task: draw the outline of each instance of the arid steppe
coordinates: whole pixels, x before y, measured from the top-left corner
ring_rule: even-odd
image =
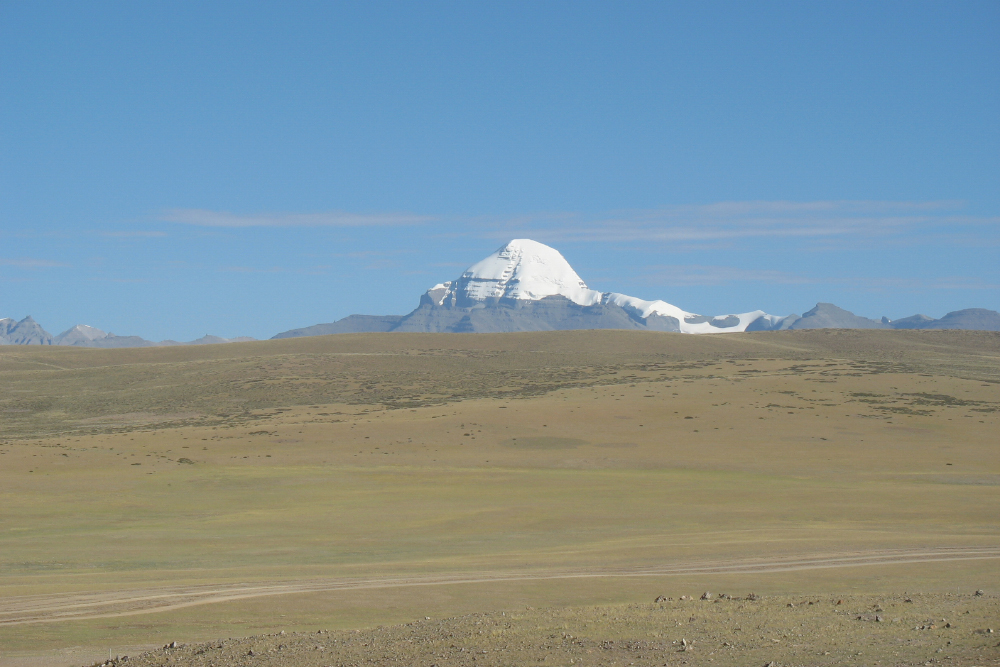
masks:
[[[602,331],[507,334],[359,334],[198,347],[109,350],[0,347],[0,665],[81,665],[127,653],[134,664],[571,664],[925,664],[998,664],[1000,620],[1000,334],[983,332],[821,330],[708,336]],[[185,645],[137,658],[137,652],[173,642]],[[485,626],[490,639],[480,646],[467,638]],[[222,647],[221,638],[253,637]]]

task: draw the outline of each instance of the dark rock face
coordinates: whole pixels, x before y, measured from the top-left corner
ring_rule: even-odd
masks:
[[[783,318],[772,324],[766,317],[762,317],[749,324],[746,329],[747,332],[770,331],[786,330],[790,328],[801,319],[798,315],[793,313]]]
[[[536,301],[500,299],[467,307],[445,304],[439,306],[424,302],[414,311],[402,319],[392,331],[455,332],[473,333],[586,329],[646,329],[645,323],[632,317],[622,308],[613,304],[580,305],[562,296],[550,296]],[[659,318],[664,321],[674,318]]]
[[[380,331],[409,332],[484,333],[586,329],[645,329],[659,331],[679,331],[677,320],[672,317],[652,316],[646,320],[632,316],[622,308],[612,303],[583,306],[561,296],[550,296],[534,301],[511,299],[497,299],[486,302],[477,302],[470,307],[462,307],[449,300],[437,306],[433,295],[425,294],[417,308],[406,316],[351,316],[330,324],[317,325],[278,334],[274,339],[301,336]]]
[[[646,318],[645,323],[646,329],[655,331],[668,332],[680,332],[679,324],[679,320],[675,317],[653,314]]]
[[[485,333],[582,329],[630,329],[669,332],[680,332],[677,318],[654,314],[644,319],[610,302],[585,307],[561,296],[551,296],[533,301],[513,299],[494,299],[462,307],[453,299],[440,299],[446,290],[440,289],[441,294],[425,293],[417,309],[404,316],[371,316],[353,315],[333,323],[292,330],[276,335],[274,339],[340,333],[399,332]],[[747,326],[747,332],[799,329],[835,328],[846,329],[972,329],[1000,331],[1000,313],[984,309],[971,309],[950,313],[939,320],[919,315],[892,321],[879,321],[862,317],[829,303],[820,303],[800,317],[794,314],[777,320],[762,317]],[[687,319],[688,323],[707,322],[716,327],[732,326],[738,322],[737,317],[715,318],[696,316]]]
[[[853,329],[887,329],[891,326],[878,321],[858,316],[848,311],[828,303],[818,303],[814,308],[804,313],[802,317],[791,325],[788,329],[813,329],[830,328]]]

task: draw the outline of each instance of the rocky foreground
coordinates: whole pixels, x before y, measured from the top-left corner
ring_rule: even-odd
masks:
[[[778,667],[788,665],[1000,665],[1000,598],[979,592],[962,595],[939,595],[767,597],[706,594],[639,605],[507,611],[445,619],[424,618],[404,625],[363,630],[292,632],[188,644],[173,642],[159,650],[133,657],[123,656],[98,665],[132,667],[186,665],[194,667],[277,666],[354,667],[384,665],[454,666],[565,665],[753,665]]]

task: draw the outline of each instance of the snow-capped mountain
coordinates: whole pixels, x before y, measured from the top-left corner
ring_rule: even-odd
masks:
[[[438,284],[427,291],[440,307],[447,302],[452,306],[469,307],[492,300],[505,299],[532,301],[551,296],[562,296],[580,305],[591,306],[601,302],[602,293],[590,289],[559,252],[549,246],[526,239],[516,239],[498,249],[492,254],[468,268],[457,281]]]
[[[858,316],[829,303],[820,303],[800,316],[774,316],[758,310],[735,314],[706,316],[690,312],[662,300],[648,300],[615,292],[591,290],[560,253],[547,245],[526,239],[515,239],[468,268],[456,280],[435,285],[424,293],[417,308],[406,315],[352,315],[338,321],[282,332],[274,339],[342,333],[383,332],[503,332],[584,329],[627,329],[698,334],[829,328],[850,329],[967,329],[1000,331],[1000,312],[982,309],[969,309],[952,312],[937,320],[921,314],[892,321],[887,318],[876,320]],[[185,343],[168,340],[155,343],[136,336],[119,336],[82,324],[53,337],[29,316],[22,320],[0,319],[0,345],[55,345],[106,348],[209,344],[253,340],[249,338],[227,339],[209,336]]]
[[[532,240],[517,238],[468,268],[457,280],[437,284],[424,293],[417,308],[407,315],[352,315],[332,323],[320,324],[276,334],[275,339],[343,333],[382,332],[495,332],[585,329],[633,329],[700,334],[824,328],[922,329],[937,328],[1000,330],[1000,312],[977,309],[952,312],[938,320],[920,315],[893,321],[884,318],[880,321],[857,316],[832,304],[820,303],[802,315],[774,316],[759,310],[736,314],[705,316],[690,312],[662,300],[647,300],[615,292],[592,291],[557,250]]]
[[[405,316],[352,316],[341,321],[278,334],[275,338],[367,331],[484,332],[560,330],[575,329],[637,329],[689,333],[718,333],[787,328],[798,316],[778,317],[759,310],[746,313],[708,317],[687,311],[661,300],[646,300],[615,292],[603,292],[591,289],[556,249],[530,239],[515,239],[471,266],[456,280],[435,285],[424,294],[417,309]]]
[[[558,251],[544,244],[527,239],[515,239],[467,269],[458,280],[436,285],[427,291],[425,302],[437,307],[452,308],[475,308],[490,304],[514,306],[553,297],[562,297],[579,306],[588,307],[599,305],[620,307],[636,324],[649,325],[651,316],[657,318],[657,330],[672,330],[691,334],[736,332],[743,332],[753,325],[754,330],[782,329],[788,318],[770,315],[760,310],[745,313],[708,317],[687,311],[661,300],[645,300],[616,292],[602,292],[590,289]]]

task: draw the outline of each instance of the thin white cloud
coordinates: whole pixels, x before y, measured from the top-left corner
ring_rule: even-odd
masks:
[[[964,203],[953,201],[903,202],[881,201],[818,201],[812,202],[748,201],[666,207],[657,209],[620,211],[594,216],[566,213],[525,215],[506,219],[478,220],[480,230],[492,238],[508,238],[523,236],[550,242],[620,243],[644,242],[681,244],[724,244],[752,238],[774,238],[830,240],[863,237],[890,237],[917,230],[927,233],[931,230],[958,238],[959,228],[977,227],[981,231],[985,225],[1000,231],[1000,217],[980,217],[956,214]]]
[[[0,265],[21,268],[33,269],[52,268],[61,268],[71,266],[62,262],[32,258],[22,258],[10,259],[0,258]]]
[[[102,236],[110,238],[159,238],[166,237],[168,233],[161,231],[140,231],[125,231],[101,232]]]
[[[157,218],[162,221],[196,226],[230,228],[265,227],[319,227],[324,226],[347,227],[415,225],[432,221],[433,217],[404,213],[383,213],[363,214],[337,211],[321,213],[276,213],[238,214],[225,211],[215,211],[203,209],[170,209],[159,214]]]
[[[278,267],[259,267],[237,266],[227,266],[219,269],[220,272],[235,273],[280,273],[285,271],[285,269]]]
[[[743,282],[758,282],[772,284],[804,284],[818,281],[807,277],[783,271],[763,269],[743,269],[738,267],[694,265],[673,265],[675,266],[652,267],[642,276],[641,281],[670,286],[717,286]]]
[[[368,250],[340,253],[332,253],[328,255],[316,255],[323,256],[344,259],[367,259],[387,257],[413,253],[413,249],[395,249],[393,250]]]
[[[1000,286],[977,277],[961,276],[950,276],[927,278],[905,278],[857,276],[818,277],[767,269],[747,269],[729,266],[691,265],[652,266],[638,279],[647,284],[677,287],[706,286],[720,286],[743,283],[760,283],[780,285],[796,285],[813,284],[834,285],[866,291],[899,290],[917,291],[922,290],[988,290],[1000,288]]]
[[[904,290],[910,291],[943,290],[993,290],[1000,289],[1000,285],[988,282],[978,277],[958,276],[946,276],[930,278],[883,278],[849,277],[838,280],[826,280],[821,282],[832,283],[842,283],[865,291]]]

